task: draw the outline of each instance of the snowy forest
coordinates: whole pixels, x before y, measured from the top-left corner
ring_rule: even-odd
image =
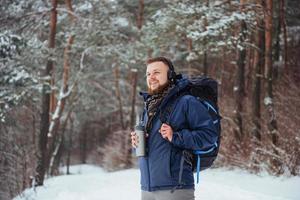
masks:
[[[222,134],[220,152],[213,167],[237,167],[253,173],[265,171],[274,176],[300,176],[300,170],[300,72],[300,9],[299,0],[100,0],[0,0],[0,192],[0,200],[10,200],[27,188],[42,186],[46,178],[59,175],[59,167],[87,163],[100,166],[109,171],[133,168],[137,167],[136,158],[132,152],[129,134],[139,119],[143,104],[138,92],[147,90],[145,73],[147,57],[166,56],[174,62],[175,71],[189,76],[202,75],[214,78],[219,83],[218,102],[222,119]]]

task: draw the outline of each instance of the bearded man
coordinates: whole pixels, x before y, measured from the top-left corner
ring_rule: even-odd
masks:
[[[141,200],[194,200],[194,181],[192,165],[188,160],[183,159],[184,150],[191,150],[210,148],[209,147],[216,143],[218,135],[212,119],[204,105],[197,100],[194,96],[188,95],[180,95],[188,88],[188,80],[184,78],[177,79],[172,62],[168,59],[164,57],[155,57],[147,60],[146,80],[148,88],[148,92],[141,93],[145,102],[144,111],[140,122],[145,128],[147,134],[146,143],[146,156],[139,157],[139,164],[141,175]],[[160,117],[165,110],[171,103],[173,108],[167,121],[162,122]],[[131,132],[131,139],[132,146],[136,149],[138,142],[138,138],[135,132]],[[183,162],[183,167],[180,169],[181,162]]]

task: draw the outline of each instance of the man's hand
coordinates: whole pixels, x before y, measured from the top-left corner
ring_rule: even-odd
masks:
[[[169,124],[163,123],[159,131],[164,139],[166,139],[171,142],[172,141],[173,131],[171,127],[172,126],[167,125]]]
[[[131,143],[133,148],[137,148],[138,141],[138,137],[135,132],[131,132]]]
[[[131,144],[133,148],[137,148],[139,141],[139,139],[135,132],[133,132],[135,131],[131,132]],[[146,133],[146,138],[150,135]]]

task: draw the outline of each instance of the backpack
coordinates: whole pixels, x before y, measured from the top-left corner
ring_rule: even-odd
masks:
[[[217,156],[219,151],[221,131],[221,116],[219,115],[218,102],[218,83],[213,79],[203,76],[194,76],[196,77],[188,78],[189,82],[188,86],[184,92],[180,93],[176,99],[171,103],[167,107],[161,115],[160,118],[162,122],[166,122],[173,110],[173,105],[177,98],[186,95],[191,95],[196,97],[207,109],[209,113],[212,118],[214,124],[215,124],[218,135],[217,141],[211,148],[203,150],[199,150],[193,151],[183,150],[183,155],[181,160],[179,176],[179,183],[181,183],[181,179],[182,175],[184,161],[186,161],[192,165],[193,171],[197,173],[197,184],[199,181],[199,172],[211,167]]]

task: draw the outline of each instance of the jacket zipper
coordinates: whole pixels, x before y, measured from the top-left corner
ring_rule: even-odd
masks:
[[[147,151],[148,155],[147,164],[148,178],[148,190],[151,191],[150,182],[150,176],[149,161],[149,140],[148,143],[147,141],[148,145],[146,148],[148,149],[148,153]],[[148,117],[148,112],[146,108],[146,103],[144,104],[145,106],[145,111],[146,111],[145,113]],[[144,122],[146,128],[148,122],[148,118],[147,116],[147,123],[145,120]],[[150,135],[147,137],[150,138]],[[144,117],[143,115],[143,119],[144,121]]]
[[[149,162],[149,158],[148,156],[147,163],[148,177],[148,190],[151,191],[150,182],[150,175]]]

